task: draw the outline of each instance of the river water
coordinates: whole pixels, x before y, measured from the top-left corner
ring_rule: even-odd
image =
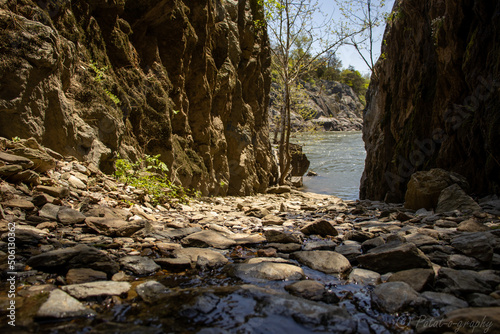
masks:
[[[308,176],[304,176],[304,191],[337,196],[345,200],[355,200],[359,198],[359,189],[360,181],[364,167],[365,158],[366,154],[361,131],[355,131],[351,132],[312,132],[298,133],[294,134],[290,141],[297,144],[303,145],[303,151],[311,162],[309,169],[319,174],[313,177]]]

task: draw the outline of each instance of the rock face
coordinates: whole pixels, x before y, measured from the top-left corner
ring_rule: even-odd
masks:
[[[360,191],[361,198],[402,202],[410,176],[415,172],[437,167],[464,175],[469,182],[473,193],[498,193],[500,189],[500,153],[499,140],[500,112],[499,75],[500,37],[497,33],[500,15],[500,3],[477,1],[416,1],[397,0],[385,31],[381,58],[377,63],[367,98],[367,107],[364,113],[363,135],[367,152],[366,164]]]
[[[0,79],[2,83],[0,94],[0,136],[26,138],[33,137],[40,143],[61,154],[91,162],[110,173],[116,151],[122,157],[134,159],[141,153],[160,154],[172,173],[171,178],[187,187],[199,189],[203,194],[251,194],[264,191],[276,179],[277,167],[272,158],[268,135],[268,105],[270,52],[266,32],[254,26],[254,21],[262,17],[263,13],[255,1],[150,1],[77,1],[36,2],[24,1],[0,3]],[[50,161],[43,161],[39,168],[51,168]]]
[[[292,116],[292,127],[297,130],[302,130],[312,128],[328,131],[350,131],[362,129],[362,112],[363,106],[355,92],[348,85],[334,81],[320,80],[314,85],[306,82],[302,82],[303,88],[298,90],[295,94],[299,96],[301,102],[302,116],[294,112]],[[278,86],[273,83],[271,90],[270,115],[272,120],[276,120],[279,113],[279,108],[277,96]]]

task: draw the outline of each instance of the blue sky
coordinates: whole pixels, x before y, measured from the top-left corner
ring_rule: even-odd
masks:
[[[350,46],[341,47],[337,53],[342,62],[342,65],[345,69],[351,65],[362,73],[369,73],[370,71],[357,52],[354,47]],[[335,0],[318,0],[318,3],[321,8],[321,11],[325,14],[329,14],[333,12],[335,8]],[[382,37],[384,32],[385,26],[377,28],[375,32],[377,41],[377,51],[375,55],[375,59],[378,59],[380,52],[380,46],[382,41]],[[387,12],[390,12],[393,6],[395,0],[386,0],[385,8]],[[340,16],[334,13],[334,18],[340,18]],[[377,0],[373,0],[373,3],[377,2]]]

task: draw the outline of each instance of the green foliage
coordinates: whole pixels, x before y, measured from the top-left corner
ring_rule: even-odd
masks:
[[[179,199],[183,202],[188,202],[188,191],[181,186],[177,186],[171,182],[167,175],[168,169],[167,165],[163,162],[159,160],[160,155],[153,156],[145,155],[145,158],[132,163],[129,159],[121,159],[119,156],[115,163],[115,177],[126,185],[129,185],[142,190],[151,198],[151,204],[156,205],[171,201],[173,199]],[[199,196],[198,192],[190,192],[193,194]]]
[[[20,141],[21,139],[21,138],[17,136],[12,138],[12,142],[14,142],[15,143]]]
[[[104,85],[104,81],[103,83],[105,73],[108,69],[108,66],[103,67],[99,67],[96,63],[92,61],[89,65],[92,70],[93,70],[95,74],[94,81],[102,85],[102,87],[106,95],[112,100],[115,105],[119,105],[121,102],[119,98],[108,90]]]
[[[343,70],[341,74],[341,82],[346,84],[352,88],[356,94],[360,97],[365,95],[369,84],[369,80],[363,77],[358,70],[355,70],[352,66],[347,69]]]

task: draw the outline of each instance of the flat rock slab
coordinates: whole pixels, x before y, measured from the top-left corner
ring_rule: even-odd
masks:
[[[95,281],[97,282],[92,282],[63,286],[61,289],[77,299],[84,299],[92,297],[105,296],[119,296],[127,293],[131,289],[131,284],[127,282],[101,281]]]
[[[48,299],[39,309],[36,316],[40,318],[56,318],[61,319],[65,318],[82,317],[94,316],[95,312],[87,308],[80,302],[66,293],[61,290],[58,289],[51,291]]]
[[[35,188],[35,190],[49,195],[58,198],[64,198],[68,196],[70,192],[68,187],[60,187],[44,186],[40,185]]]
[[[264,232],[264,233],[266,240],[270,243],[293,243],[302,244],[302,242],[301,237],[295,234],[288,233],[280,231],[274,230],[268,230]]]
[[[78,211],[68,207],[61,207],[57,213],[57,220],[61,223],[65,225],[70,225],[80,223],[84,221],[85,221],[86,217],[85,215]]]
[[[234,233],[228,236],[231,239],[239,245],[245,245],[260,244],[266,242],[266,238],[259,234]]]
[[[381,273],[396,272],[416,268],[432,268],[432,264],[425,254],[421,251],[412,243],[405,243],[399,244],[393,243],[389,243],[372,249],[366,254],[357,257],[358,262],[365,268]]]
[[[240,278],[243,279],[276,280],[299,280],[305,277],[303,270],[299,267],[291,264],[268,262],[259,262],[261,263],[249,264],[246,263],[242,264],[237,264],[235,268],[235,275]]]
[[[423,290],[426,285],[431,284],[434,278],[435,274],[433,269],[428,269],[416,268],[395,273],[389,277],[388,282],[404,282],[411,286],[415,291],[419,292]]]
[[[73,247],[59,249],[40,254],[32,257],[27,262],[27,264],[36,269],[52,272],[66,271],[73,268],[89,268],[100,271],[103,271],[109,274],[115,274],[119,269],[119,265],[106,254],[98,249],[81,244]]]
[[[190,235],[182,239],[181,242],[184,246],[191,247],[211,247],[221,249],[226,249],[236,245],[235,241],[226,237],[219,233],[211,230],[207,230],[205,231],[197,232]]]
[[[493,289],[488,283],[488,281],[477,272],[469,270],[456,270],[448,268],[441,268],[438,273],[438,276],[436,282],[436,290],[448,293],[452,293],[459,296],[462,294],[475,293],[482,293],[489,294]]]
[[[316,250],[318,251],[302,251],[296,252],[291,254],[291,257],[301,263],[313,269],[329,274],[345,274],[351,271],[352,267],[350,263],[346,257],[336,252],[330,251]]]
[[[349,281],[352,282],[359,284],[368,285],[376,285],[382,283],[381,279],[381,275],[379,273],[369,270],[359,268],[355,268],[350,274],[349,277]]]
[[[129,270],[138,275],[148,275],[158,271],[161,267],[157,264],[151,259],[146,257],[136,256],[127,256],[120,259],[120,263],[124,269]]]
[[[8,163],[12,165],[19,165],[24,169],[33,167],[35,163],[31,160],[25,157],[7,153],[0,151],[0,160]]]
[[[493,256],[493,244],[495,244],[495,240],[496,238],[493,234],[485,232],[479,232],[469,233],[465,232],[451,240],[451,244],[454,248],[458,250],[464,254],[475,258],[480,261],[487,262],[491,261]]]
[[[66,275],[66,282],[69,284],[78,284],[91,282],[98,281],[106,281],[107,277],[106,273],[88,268],[79,268],[75,269],[70,269]]]
[[[330,222],[326,220],[322,219],[310,223],[301,229],[300,231],[306,235],[319,235],[323,237],[332,236],[337,236],[338,232]]]
[[[425,298],[431,302],[433,306],[445,311],[450,311],[456,309],[465,308],[469,306],[467,302],[452,295],[445,293],[430,291],[426,291],[420,294],[424,298]]]
[[[419,296],[419,294],[406,283],[402,282],[389,282],[378,285],[373,291],[371,298],[373,304],[382,311],[389,313],[393,313],[400,312],[414,308],[416,308],[420,305],[425,304],[427,300]]]
[[[145,220],[139,220],[127,221],[119,219],[113,219],[93,217],[89,217],[85,219],[86,225],[98,233],[108,236],[117,237],[126,237],[130,236],[145,226]]]
[[[26,210],[33,210],[35,207],[33,203],[29,201],[22,199],[18,198],[14,198],[4,202],[2,202],[2,205],[9,207],[18,208]]]
[[[184,259],[195,265],[204,265],[210,267],[219,267],[224,265],[229,262],[227,258],[219,252],[205,248],[200,248],[190,247],[188,248],[177,249],[173,251],[173,256],[177,259],[175,260]]]
[[[47,203],[40,209],[38,213],[39,217],[45,218],[51,220],[56,221],[58,213],[61,208],[61,206],[56,205],[49,203]]]

